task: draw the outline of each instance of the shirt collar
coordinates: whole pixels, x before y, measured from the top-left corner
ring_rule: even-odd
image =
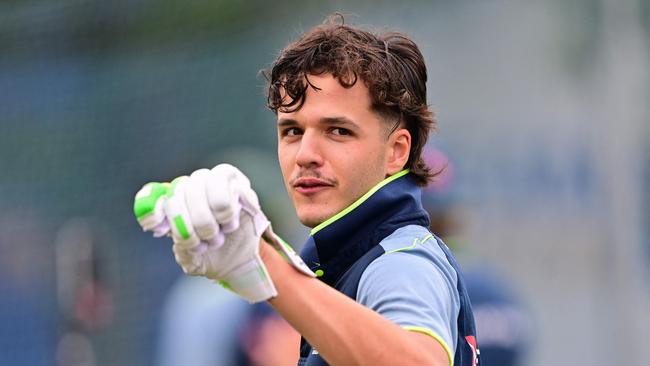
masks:
[[[360,198],[344,209],[319,225],[313,228],[300,254],[307,264],[324,282],[333,285],[350,266],[387,236],[400,227],[413,224],[429,227],[429,218],[421,203],[421,191],[410,174],[408,170],[404,170],[381,181]]]

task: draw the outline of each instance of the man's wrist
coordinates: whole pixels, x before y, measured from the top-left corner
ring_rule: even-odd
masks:
[[[269,243],[263,238],[260,238],[259,245],[259,255],[262,260],[267,266],[272,265],[273,260],[276,259],[273,257],[279,255],[273,246]]]

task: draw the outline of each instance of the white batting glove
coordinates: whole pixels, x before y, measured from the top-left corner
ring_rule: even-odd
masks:
[[[290,247],[272,232],[269,222],[260,208],[257,196],[250,186],[248,178],[236,168],[228,164],[220,164],[211,170],[200,169],[187,176],[179,177],[171,183],[148,183],[136,195],[134,210],[138,221],[145,231],[152,231],[155,237],[170,235],[174,241],[173,250],[176,260],[186,274],[201,275],[214,280],[253,303],[277,296],[277,291],[259,254],[259,243],[262,236],[284,254],[285,258],[301,272],[309,276],[315,276]]]

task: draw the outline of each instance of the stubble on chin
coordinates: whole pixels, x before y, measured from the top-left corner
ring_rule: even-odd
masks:
[[[298,213],[298,217],[301,224],[307,227],[312,229],[320,224],[329,218],[329,216],[327,217],[321,214],[310,214],[304,213],[306,214],[301,215],[297,212]]]
[[[302,224],[303,225],[308,228],[312,229],[319,225],[322,221],[309,219],[303,219],[305,220],[300,220]]]

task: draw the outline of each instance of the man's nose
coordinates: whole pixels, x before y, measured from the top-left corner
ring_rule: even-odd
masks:
[[[296,164],[304,168],[308,168],[321,166],[323,162],[323,158],[320,150],[318,134],[314,131],[305,131],[300,141],[300,145],[296,157]]]

